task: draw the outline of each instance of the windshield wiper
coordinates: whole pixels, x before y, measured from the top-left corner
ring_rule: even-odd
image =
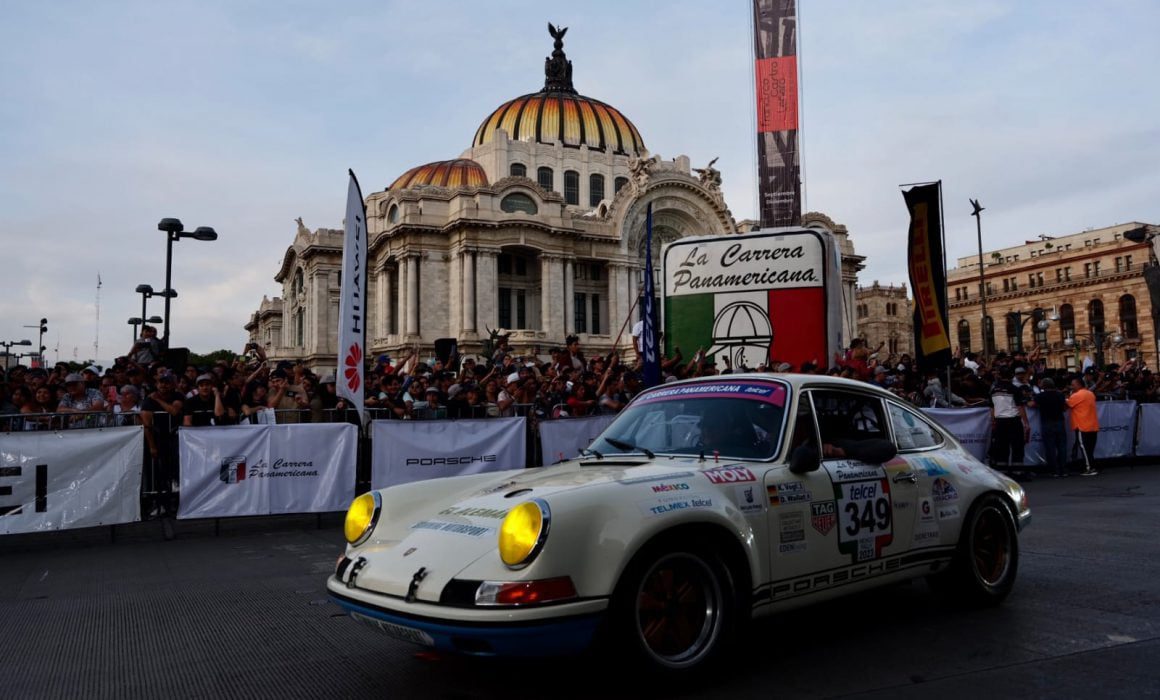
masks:
[[[580,450],[580,455],[593,455],[599,460],[605,459],[604,458],[603,454],[593,449],[585,448]]]
[[[646,448],[635,445],[629,442],[613,438],[604,437],[604,440],[615,447],[625,450],[634,450],[639,451],[646,455],[650,459],[654,459],[655,455],[652,451]]]

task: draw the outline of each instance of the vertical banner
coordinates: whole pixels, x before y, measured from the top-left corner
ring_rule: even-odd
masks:
[[[178,519],[342,511],[354,496],[357,456],[358,427],[347,423],[304,424],[183,428],[179,431],[179,450],[181,489]]]
[[[502,418],[424,421],[379,420],[371,422],[372,452],[372,489],[429,479],[504,470],[526,468],[526,418]]]
[[[338,396],[348,399],[362,417],[364,409],[365,379],[365,326],[367,314],[366,283],[367,228],[364,203],[359,185],[353,171],[349,171],[348,197],[346,205],[341,288],[339,305],[338,362],[336,374],[336,387]]]
[[[1138,424],[1138,440],[1134,456],[1160,456],[1160,404],[1147,403],[1139,405]]]
[[[656,318],[654,273],[652,255],[652,202],[647,205],[646,224],[646,256],[643,309],[643,326],[641,344],[643,351],[643,387],[649,388],[660,383],[660,364],[658,352]]]
[[[1095,459],[1127,457],[1133,455],[1135,437],[1137,402],[1128,400],[1097,401],[1097,416],[1100,428],[1095,451]]]
[[[754,0],[755,65],[760,223],[763,228],[797,226],[801,223],[801,195],[799,131],[796,0]]]
[[[903,193],[910,215],[908,246],[908,260],[909,276],[915,299],[914,326],[916,359],[921,367],[941,369],[951,362],[951,348],[949,339],[945,271],[943,264],[943,237],[940,206],[941,182],[912,187]]]
[[[0,434],[0,534],[47,531],[118,524],[140,520],[140,495],[144,442],[142,427],[117,427],[111,428]]]

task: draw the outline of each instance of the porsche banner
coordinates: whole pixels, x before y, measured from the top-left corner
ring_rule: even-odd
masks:
[[[179,519],[343,511],[355,495],[358,428],[353,424],[336,423],[182,428],[179,432],[180,487]]]
[[[951,348],[949,338],[941,215],[941,183],[932,183],[913,187],[903,193],[910,215],[908,246],[908,260],[909,276],[913,291],[915,308],[913,318],[916,360],[922,368],[942,368],[951,362]]]
[[[425,421],[380,420],[371,422],[372,450],[372,489],[428,479],[526,468],[526,418],[504,418]]]
[[[543,421],[539,424],[542,464],[551,465],[565,459],[572,459],[578,457],[581,449],[587,448],[597,436],[615,420],[616,415],[603,415],[548,421]]]
[[[800,171],[798,85],[796,0],[754,0],[755,60],[754,66],[757,120],[758,174],[760,210],[760,223],[763,228],[800,225],[802,201]]]
[[[144,440],[142,427],[132,427],[0,434],[0,534],[58,530],[127,523],[140,520],[140,495]]]
[[[983,462],[987,462],[991,436],[991,414],[989,408],[949,408],[945,409],[923,408],[923,412],[937,421],[951,433],[972,456]]]

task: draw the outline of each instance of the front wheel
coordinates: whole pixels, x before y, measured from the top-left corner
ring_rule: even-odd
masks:
[[[939,588],[944,588],[962,602],[977,605],[998,605],[1013,589],[1017,572],[1019,552],[1017,530],[1010,508],[1000,496],[988,494],[974,504],[966,517],[953,562],[949,570],[932,581]]]
[[[624,650],[658,669],[685,670],[702,666],[714,658],[733,634],[736,598],[732,578],[720,559],[699,548],[682,548],[678,547],[649,553],[635,561],[622,579],[613,601],[615,634]]]

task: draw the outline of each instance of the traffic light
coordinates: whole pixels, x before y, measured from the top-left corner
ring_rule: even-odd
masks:
[[[43,334],[47,332],[47,319],[43,317],[40,321],[39,330],[40,334]]]

